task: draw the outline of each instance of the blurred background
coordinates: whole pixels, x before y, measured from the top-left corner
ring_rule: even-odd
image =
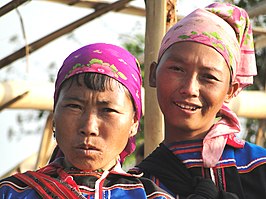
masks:
[[[0,111],[0,179],[14,172],[22,172],[29,169],[35,169],[45,164],[48,160],[55,143],[51,133],[51,114],[53,103],[53,85],[57,72],[66,56],[74,50],[86,44],[97,42],[104,42],[116,44],[125,47],[135,55],[141,62],[144,78],[144,63],[146,20],[146,8],[144,0],[132,0],[122,9],[109,11],[79,24],[75,24],[78,20],[94,14],[101,9],[110,8],[117,1],[111,0],[86,0],[87,4],[77,3],[81,1],[61,0],[1,0],[0,7]],[[244,139],[265,147],[266,111],[265,88],[266,69],[265,54],[265,28],[266,1],[252,0],[241,0],[239,1],[228,1],[246,9],[250,14],[254,28],[254,33],[258,70],[259,75],[255,78],[255,84],[242,96],[232,103],[232,107],[241,118],[242,132],[240,136]],[[211,0],[178,0],[170,1],[175,3],[174,11],[178,19],[199,7],[203,7],[215,1]],[[137,135],[137,150],[140,154],[140,160],[143,156],[144,131]],[[139,158],[135,153],[125,162],[125,169],[135,165]],[[144,121],[142,121],[142,130],[144,129]],[[250,91],[255,91],[251,95]]]

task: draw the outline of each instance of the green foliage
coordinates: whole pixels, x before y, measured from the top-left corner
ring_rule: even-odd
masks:
[[[243,8],[247,8],[251,6],[253,6],[262,1],[264,0],[241,0],[238,2],[239,1],[234,1],[236,6],[237,4],[238,6]]]
[[[129,36],[125,35],[121,35],[120,38],[122,41],[122,46],[134,55],[138,60],[140,64],[141,69],[141,73],[143,80],[144,78],[144,51],[145,39],[144,35],[140,34],[135,34],[137,35]]]

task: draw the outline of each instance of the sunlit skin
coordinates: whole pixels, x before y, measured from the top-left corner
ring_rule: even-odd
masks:
[[[56,139],[59,146],[65,156],[65,163],[67,167],[75,167],[79,169],[88,171],[101,169],[108,170],[115,165],[120,153],[122,152],[126,145],[129,137],[134,136],[137,132],[138,122],[135,116],[133,105],[128,93],[121,87],[116,86],[119,84],[115,79],[111,81],[112,88],[103,92],[92,91],[86,87],[83,82],[83,74],[79,77],[81,85],[78,85],[75,80],[69,88],[69,80],[65,83],[59,94],[59,98],[54,111],[54,119],[56,131]]]
[[[222,106],[223,102],[229,102],[233,94],[240,85],[234,82],[230,84],[230,72],[225,60],[216,50],[205,45],[194,42],[180,42],[174,44],[168,48],[161,58],[158,64],[153,63],[151,67],[150,81],[150,85],[157,88],[157,96],[160,107],[164,116],[165,126],[165,143],[168,144],[174,141],[179,141],[203,138],[214,123],[216,115]]]

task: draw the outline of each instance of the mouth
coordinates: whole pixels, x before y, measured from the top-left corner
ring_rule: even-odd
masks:
[[[94,151],[98,151],[100,150],[96,147],[92,145],[88,144],[82,144],[77,147],[77,148],[83,150],[87,150],[85,151],[89,150]]]
[[[176,105],[180,108],[184,110],[191,111],[197,111],[195,110],[202,108],[199,106],[190,104],[178,103],[176,101],[175,105]]]

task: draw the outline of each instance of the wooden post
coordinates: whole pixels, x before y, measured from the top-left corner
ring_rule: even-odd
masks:
[[[177,0],[167,0],[167,12],[166,27],[166,31],[168,31],[177,21],[177,17],[176,10]]]
[[[255,144],[260,146],[264,147],[265,137],[266,124],[266,120],[264,119],[259,119],[259,125],[258,132],[256,137]]]
[[[48,163],[54,149],[56,145],[56,141],[52,139],[53,135],[52,129],[53,127],[53,114],[51,111],[48,117],[47,116],[46,124],[44,130],[42,139],[38,154],[37,161],[36,160],[35,170],[44,166]]]
[[[144,147],[144,156],[146,157],[149,153],[153,151],[164,138],[163,119],[157,100],[156,91],[154,88],[149,87],[149,79],[150,65],[153,61],[157,61],[158,53],[162,38],[164,36],[166,27],[166,0],[146,0],[146,22],[145,45],[145,55],[144,59],[145,71],[144,83],[145,93],[145,105],[144,128],[144,138],[145,142]]]

